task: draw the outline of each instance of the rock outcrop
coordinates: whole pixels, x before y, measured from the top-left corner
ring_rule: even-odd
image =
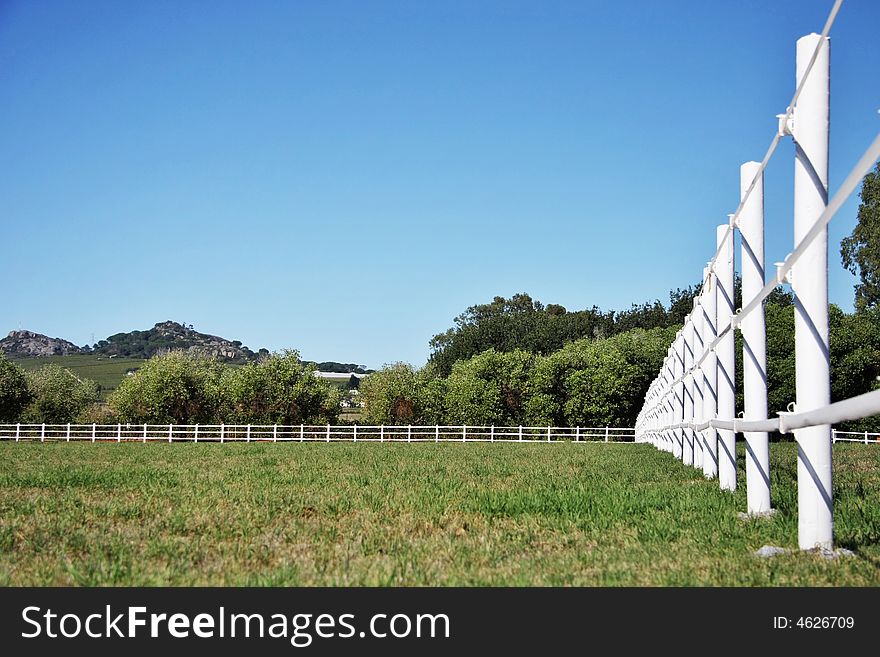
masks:
[[[68,341],[58,338],[52,338],[45,335],[25,330],[13,330],[6,337],[0,340],[0,352],[11,358],[27,358],[56,356],[86,353],[88,351]]]

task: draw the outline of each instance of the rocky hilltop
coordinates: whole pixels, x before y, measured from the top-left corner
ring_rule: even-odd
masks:
[[[0,341],[0,352],[11,358],[23,358],[56,356],[83,353],[87,351],[70,342],[59,338],[52,338],[45,335],[25,330],[14,330]]]
[[[118,333],[96,343],[92,351],[98,355],[144,358],[174,350],[183,350],[192,354],[232,362],[248,362],[258,358],[259,354],[250,350],[239,341],[230,341],[220,337],[195,331],[192,326],[171,321],[159,322],[152,328],[146,331],[134,331],[127,333]]]
[[[98,357],[121,357],[147,359],[155,355],[175,351],[183,351],[199,357],[214,358],[223,362],[240,364],[257,361],[270,355],[266,348],[255,352],[237,340],[232,340],[196,331],[191,324],[165,321],[156,324],[149,330],[114,334],[90,347],[80,347],[68,341],[25,330],[13,331],[0,341],[0,353],[12,358],[19,359],[78,354],[93,354]],[[360,365],[351,363],[345,364],[331,361],[318,363],[309,361],[316,369],[328,372],[363,374],[373,372]]]

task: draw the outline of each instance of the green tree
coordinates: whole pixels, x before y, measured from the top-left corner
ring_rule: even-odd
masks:
[[[448,383],[446,379],[439,377],[430,363],[417,372],[416,390],[418,397],[419,423],[429,425],[441,425],[447,422],[446,398],[448,387]]]
[[[24,422],[55,424],[74,422],[79,415],[99,400],[99,386],[93,381],[76,377],[71,371],[56,365],[47,365],[25,374],[31,395],[31,401],[22,416]]]
[[[674,326],[669,328],[636,329],[602,340],[577,340],[538,362],[533,372],[530,398],[527,403],[527,420],[529,424],[565,426],[632,426],[639,411],[647,389],[659,369],[678,328]]]
[[[17,421],[31,400],[31,393],[24,372],[16,365],[0,354],[0,422],[12,422]]]
[[[536,360],[534,355],[522,350],[516,350],[504,353],[489,349],[467,360],[456,362],[448,378],[445,400],[448,421],[453,424],[499,425],[510,426],[523,422],[529,391],[530,376]]]
[[[589,345],[588,367],[570,372],[565,381],[564,423],[568,426],[633,426],[648,388],[659,369],[678,328],[674,326],[669,328],[635,329]]]
[[[216,419],[221,397],[220,383],[224,367],[215,360],[201,359],[179,352],[170,352],[164,355],[152,356],[132,377],[126,377],[109,399],[109,405],[118,416],[121,422],[160,424],[175,423],[184,424],[209,423]]]
[[[855,286],[855,306],[858,311],[880,305],[880,162],[874,169],[865,176],[860,193],[861,202],[858,211],[858,222],[851,235],[842,240],[840,252],[844,267],[860,278],[860,283]]]
[[[880,307],[875,306],[853,314],[843,313],[837,306],[830,306],[830,325],[831,381],[832,401],[841,401],[874,390],[880,389]],[[880,432],[880,416],[876,416],[841,424],[840,428],[846,430]]]
[[[300,360],[298,352],[290,350],[273,354],[259,362],[226,370],[222,379],[222,417],[225,422],[288,425],[297,424],[336,423],[340,412],[341,391],[330,383],[314,376],[313,371]]]
[[[421,393],[422,381],[411,365],[400,361],[383,367],[362,381],[359,391],[361,400],[365,403],[362,417],[365,423],[374,425],[387,424],[417,424],[422,415],[423,407]]]
[[[566,344],[581,338],[601,339],[637,328],[663,328],[680,324],[691,310],[694,296],[699,292],[699,285],[670,291],[668,308],[658,300],[640,305],[633,304],[630,310],[603,312],[596,307],[572,312],[557,304],[544,305],[527,294],[517,294],[510,298],[496,297],[491,303],[472,306],[454,320],[454,326],[445,332],[433,337],[430,343],[432,349],[431,362],[444,377],[450,375],[454,362],[468,359],[489,349],[504,353],[520,349],[536,355],[549,355]]]

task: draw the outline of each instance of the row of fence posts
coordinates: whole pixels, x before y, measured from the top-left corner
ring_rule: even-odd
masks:
[[[392,426],[380,425],[380,442],[385,442],[385,429],[402,429],[404,426]],[[226,443],[226,435],[227,425],[221,424],[219,428],[219,443]],[[168,443],[173,442],[175,425],[179,430],[180,425],[169,424],[167,437]],[[143,431],[140,437],[143,442],[147,442],[149,434],[148,427],[157,425],[143,424]],[[300,424],[299,429],[299,441],[303,442],[305,438],[305,424]],[[68,443],[72,437],[71,423],[67,423],[65,439]],[[122,424],[118,422],[116,436],[117,442],[122,442]],[[193,442],[199,442],[199,424],[194,424]],[[15,442],[19,442],[21,438],[21,423],[16,424]],[[47,424],[41,424],[40,441],[45,442]],[[358,432],[358,425],[351,425],[353,442],[357,442]],[[272,425],[272,432],[273,442],[278,442],[278,425]],[[331,430],[334,425],[326,424],[326,442],[331,442]],[[413,425],[406,425],[407,435],[407,442],[412,442],[412,433]],[[92,424],[91,441],[95,442],[97,438],[97,424]],[[610,442],[610,427],[604,427],[604,442]],[[246,442],[251,442],[251,425],[245,425],[246,433]],[[519,425],[518,430],[518,442],[524,442],[523,426]],[[581,427],[577,426],[575,430],[575,441],[579,442],[581,438]],[[440,425],[435,425],[435,441],[440,442]],[[490,426],[490,442],[495,442],[495,425]],[[468,425],[462,425],[462,441],[466,441]],[[552,427],[547,426],[547,442],[552,442]],[[479,428],[473,424],[472,429]],[[130,435],[127,440],[133,439]],[[237,427],[242,425],[233,425]]]
[[[660,374],[650,388],[643,413],[637,425],[637,440],[647,440],[701,470],[708,479],[718,477],[721,489],[733,491],[737,485],[735,433],[732,429],[667,429],[671,424],[701,424],[713,419],[735,419],[735,347],[733,329],[720,338],[713,354],[704,349],[729,327],[734,316],[734,229],[740,230],[742,251],[742,296],[744,305],[758,296],[765,284],[764,249],[763,163],[747,162],[740,168],[740,210],[736,223],[733,216],[716,230],[717,258],[703,271],[703,289],[694,304],[694,309],[669,351]],[[780,135],[792,135],[796,146],[794,185],[794,245],[798,245],[821,215],[828,201],[829,69],[829,40],[813,33],[797,41],[796,80],[800,84],[815,52],[817,56],[793,109],[780,119]],[[789,279],[795,298],[796,410],[801,412],[830,404],[828,329],[827,226],[792,268]],[[798,522],[800,548],[831,547],[833,539],[831,461],[831,426],[826,424],[794,431],[797,444]],[[767,419],[766,325],[762,303],[738,324],[743,336],[744,420]],[[762,514],[771,511],[769,440],[767,432],[745,432],[747,506],[749,514]],[[701,367],[685,376],[704,355]],[[675,387],[668,384],[684,377]]]

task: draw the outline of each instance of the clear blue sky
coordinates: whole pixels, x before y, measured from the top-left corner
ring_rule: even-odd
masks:
[[[375,367],[398,359],[421,365],[429,355],[428,340],[469,305],[520,292],[570,308],[622,309],[698,281],[714,246],[714,228],[737,206],[739,164],[762,157],[794,88],[795,40],[822,27],[832,0],[768,0],[737,2],[370,1],[254,2],[6,0],[0,3],[0,226],[2,233],[0,332],[26,328],[83,343],[170,319],[259,348],[297,348],[308,359],[356,362]],[[846,1],[832,32],[831,193],[879,131],[880,3],[873,0]],[[767,260],[780,260],[792,249],[791,184],[794,150],[786,141],[767,170]],[[831,223],[831,300],[851,309],[853,279],[839,266],[838,241],[854,228],[856,198]]]

